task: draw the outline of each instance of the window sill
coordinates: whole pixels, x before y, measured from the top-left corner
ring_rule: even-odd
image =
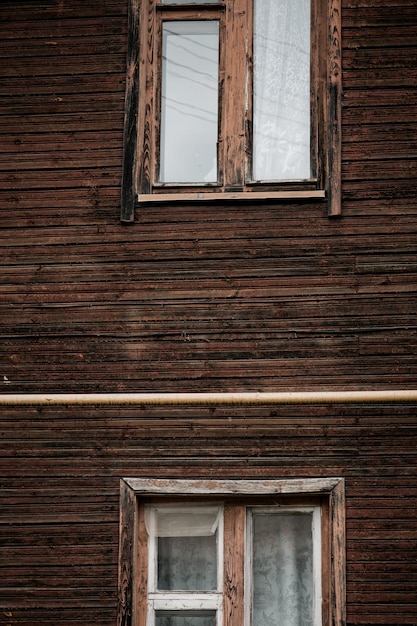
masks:
[[[326,192],[323,190],[285,190],[281,191],[226,192],[201,192],[171,193],[139,194],[137,198],[140,205],[148,203],[182,202],[205,201],[229,201],[274,200],[299,199],[299,200],[310,199],[326,199]]]

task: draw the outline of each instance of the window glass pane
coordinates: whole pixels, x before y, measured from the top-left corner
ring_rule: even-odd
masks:
[[[156,612],[155,626],[216,626],[216,613],[213,611],[206,611],[198,613],[182,611],[175,614],[172,612],[169,613],[161,611]]]
[[[181,509],[170,507],[156,511],[157,557],[157,585],[159,590],[181,590],[204,591],[217,589],[217,534],[220,512],[220,508],[215,506],[206,507],[182,507]]]
[[[252,624],[258,626],[313,626],[314,622],[313,554],[312,513],[254,513],[253,518],[253,583]]]
[[[170,537],[158,539],[158,590],[215,590],[217,586],[216,547],[216,536],[210,537]]]
[[[172,183],[194,183],[215,182],[217,178],[218,80],[219,38],[219,21],[212,21],[187,21],[167,22],[163,24],[162,92],[161,119],[160,181]]]
[[[253,180],[289,180],[310,178],[310,0],[254,0],[254,43],[253,116]]]

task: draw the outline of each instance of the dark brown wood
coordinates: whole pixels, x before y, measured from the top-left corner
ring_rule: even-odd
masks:
[[[119,585],[118,596],[119,600],[118,615],[118,626],[129,626],[133,623],[134,601],[134,588],[137,584],[134,577],[135,569],[135,554],[136,546],[135,537],[137,518],[135,511],[137,505],[134,493],[122,479],[120,485],[120,518],[119,541]]]
[[[342,626],[346,625],[346,557],[345,546],[346,542],[345,533],[345,486],[344,481],[340,481],[336,487],[332,490],[330,498],[331,532],[331,560],[332,574],[331,578],[332,584],[331,596],[332,600],[332,623],[339,624]]]
[[[39,3],[32,0],[0,1],[0,383],[2,392],[221,391],[267,391],[410,388],[416,387],[417,322],[416,177],[417,132],[415,110],[417,9],[415,0],[347,0],[342,3],[343,88],[341,218],[329,221],[325,202],[318,198],[213,202],[147,203],[129,229],[119,221],[124,145],[123,133],[129,5],[127,0],[59,0]],[[206,408],[94,407],[1,408],[0,413],[1,452],[0,459],[0,621],[15,626],[114,626],[117,622],[120,477],[252,479],[343,476],[346,484],[347,624],[402,626],[417,622],[416,515],[417,405],[377,405]]]
[[[239,507],[226,505],[224,511],[224,604],[223,608],[224,616],[224,626],[231,626],[244,623],[244,590],[245,568],[244,553],[245,555],[245,523],[246,509],[242,506]]]
[[[327,88],[328,98],[327,102],[328,110],[327,116],[328,128],[327,140],[328,144],[327,150],[328,212],[329,216],[339,216],[342,211],[342,158],[341,153],[342,147],[341,142],[342,122],[341,118],[342,112],[342,48],[341,39],[342,33],[341,0],[331,0],[328,4],[329,15],[328,20],[329,33],[328,38],[329,43],[327,52],[329,77]]]
[[[136,172],[137,145],[139,98],[139,51],[140,41],[139,28],[140,24],[139,17],[139,0],[133,0],[128,3],[128,26],[126,86],[125,105],[123,171],[121,201],[121,221],[126,222],[133,222],[136,199]]]
[[[248,29],[251,23],[249,18],[250,6],[248,0],[240,0],[226,5],[225,28],[221,42],[221,55],[223,55],[224,65],[220,67],[221,103],[221,132],[219,138],[219,158],[224,177],[222,181],[226,189],[242,190],[248,175],[245,171],[245,148],[247,124],[246,126],[247,72],[248,53],[250,55],[251,34]],[[251,110],[251,102],[248,106]]]

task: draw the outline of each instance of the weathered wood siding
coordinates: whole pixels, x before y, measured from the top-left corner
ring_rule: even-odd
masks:
[[[290,203],[211,206],[151,206],[141,211],[135,224],[127,226],[119,222],[124,107],[127,0],[3,0],[0,4],[0,266],[1,392],[274,390],[411,388],[416,386],[417,172],[417,8],[415,0],[344,0],[343,5],[344,72],[342,218],[328,219],[325,203]],[[318,406],[233,409],[89,408],[1,409],[0,623],[12,626],[111,626],[116,620],[119,479],[120,475],[240,477],[345,476],[347,491],[347,624],[417,624],[416,405],[378,406]]]

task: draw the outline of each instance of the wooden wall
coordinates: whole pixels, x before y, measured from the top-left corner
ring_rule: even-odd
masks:
[[[146,207],[132,226],[119,223],[126,50],[127,0],[3,0],[0,4],[0,333],[0,392],[197,391],[412,388],[416,386],[417,183],[416,168],[417,9],[415,0],[347,0],[343,1],[344,93],[343,116],[343,217],[329,220],[324,203]],[[0,624],[15,626],[111,626],[116,620],[119,479],[120,475],[236,477],[345,476],[347,483],[347,556],[348,625],[417,625],[416,405],[409,405],[276,407],[228,409],[85,408],[1,409]]]

